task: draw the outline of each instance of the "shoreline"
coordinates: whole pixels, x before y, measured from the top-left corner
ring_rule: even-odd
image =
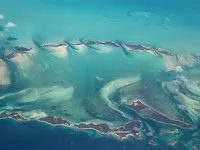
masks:
[[[93,123],[95,122],[89,123],[85,123],[73,124],[66,120],[61,118],[62,117],[49,116],[35,120],[30,120],[26,118],[23,117],[20,112],[16,112],[8,113],[6,111],[0,114],[0,119],[12,119],[18,122],[25,122],[34,121],[42,123],[47,124],[53,127],[61,126],[70,128],[71,129],[78,129],[78,130],[87,132],[88,130],[92,130],[102,135],[109,135],[117,137],[118,140],[128,140],[130,136],[131,137],[135,138],[136,140],[140,140],[142,139],[141,135],[140,131],[141,132],[143,124],[142,123],[140,120],[133,120],[128,122],[124,125],[116,128],[110,128],[112,127],[108,124],[104,123]],[[183,129],[186,129],[191,130],[196,128],[184,128],[180,126],[176,125],[173,126],[177,126]],[[165,124],[172,125],[174,125],[169,123],[164,123]],[[160,122],[156,120],[155,120],[153,121]],[[163,123],[163,122],[161,122],[159,123]]]
[[[131,105],[126,104],[126,108],[127,107],[132,110],[139,114],[142,117],[146,119],[149,119],[159,123],[171,125],[179,127],[183,129],[193,130],[197,128],[197,127],[188,123],[177,120],[172,119],[165,115],[160,112],[159,112],[150,106],[141,101],[142,100],[136,99],[138,100],[133,101]],[[141,113],[140,111],[146,109],[150,112],[150,113],[146,116]],[[157,117],[164,117],[162,118],[161,119],[161,120],[157,120],[156,117],[154,117],[157,115],[158,115]],[[168,123],[167,120],[172,122],[176,122],[177,124],[173,123]],[[150,114],[151,112],[153,115],[153,112],[155,116],[149,116],[148,115],[152,115]],[[165,121],[161,121],[162,119],[166,120]],[[184,126],[189,126],[187,127]],[[177,123],[181,123],[179,124]]]
[[[50,116],[48,116],[44,118],[42,118],[35,120],[30,120],[26,118],[23,117],[20,112],[14,112],[10,113],[4,112],[0,114],[0,120],[3,119],[10,119],[14,120],[18,122],[27,122],[34,121],[47,124],[53,127],[61,126],[66,127],[68,127],[72,129],[78,129],[78,130],[87,132],[87,130],[93,130],[102,135],[107,135],[116,136],[118,140],[127,140],[129,136],[134,137],[138,139],[139,138],[138,135],[139,133],[135,135],[131,133],[131,131],[126,130],[126,131],[122,131],[123,128],[125,130],[124,127],[125,126],[114,129],[111,129],[110,125],[103,123],[98,124],[94,123],[88,123],[72,124],[65,120],[60,117]],[[46,120],[44,119],[50,117],[52,120],[54,117],[55,120],[64,121],[63,123],[53,123],[48,120]],[[105,131],[103,128],[103,127],[107,128]],[[128,124],[127,122],[126,126]],[[65,122],[67,123],[64,123]],[[103,130],[100,130],[101,129]],[[122,130],[119,130],[120,129]]]
[[[143,45],[127,44],[126,43],[124,44],[119,45],[119,44],[115,42],[105,41],[106,42],[100,41],[96,41],[88,40],[84,42],[73,43],[69,43],[55,44],[42,44],[41,47],[51,47],[53,48],[63,46],[72,46],[85,45],[87,47],[91,48],[93,46],[103,45],[106,46],[110,46],[114,48],[123,48],[127,50],[127,51],[134,52],[146,52],[156,56],[166,55],[167,56],[173,56],[175,55],[170,52],[166,50],[159,48],[154,49],[148,46]],[[94,47],[92,48],[97,50],[99,48]]]

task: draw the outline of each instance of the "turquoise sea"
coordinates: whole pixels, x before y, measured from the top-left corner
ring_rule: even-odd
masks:
[[[150,0],[104,0],[98,1],[86,0],[0,0],[0,48],[4,47],[6,51],[0,50],[0,112],[6,111],[11,112],[20,111],[24,117],[31,120],[26,122],[20,122],[10,119],[0,119],[0,150],[129,150],[198,150],[200,146],[200,132],[199,127],[200,121],[200,71],[199,67],[200,51],[200,1],[196,0]],[[94,131],[82,131],[73,128],[60,126],[56,127],[39,122],[37,120],[48,115],[54,115],[68,120],[75,124],[82,122],[96,122],[111,123],[113,128],[124,124],[131,119],[139,119],[143,122],[141,139],[132,139],[120,140],[111,135],[102,135]],[[126,52],[120,51],[116,48],[101,46],[97,48],[80,46],[78,50],[71,48],[60,49],[42,48],[32,41],[36,40],[40,44],[61,44],[65,42],[73,43],[80,42],[81,38],[97,41],[108,41],[149,46],[155,48],[162,48],[175,55],[171,57],[166,56],[158,57],[154,54],[141,52],[131,53],[129,58]],[[142,99],[142,101],[170,118],[193,125],[197,128],[191,130],[183,129],[179,126],[159,123],[144,117],[124,107],[124,104],[130,103],[133,99]],[[4,58],[4,54],[10,54],[15,46],[33,48],[37,53],[19,53],[9,60]],[[14,37],[18,39],[5,43],[7,37]],[[156,145],[147,143],[151,140],[155,141]],[[143,115],[149,115],[147,110]],[[174,130],[179,132],[174,134]]]
[[[8,0],[1,0],[0,12],[4,14],[6,21],[11,21],[17,24],[17,28],[9,31],[5,34],[11,34],[14,36],[20,37],[22,43],[26,42],[34,36],[42,36],[46,40],[51,41],[67,39],[75,40],[81,37],[87,37],[88,39],[105,40],[120,40],[131,43],[153,45],[182,53],[188,54],[188,49],[191,51],[199,51],[200,47],[199,42],[200,29],[199,28],[200,21],[199,6],[199,2],[196,0],[191,1],[187,0],[183,1],[178,0],[174,1],[155,0],[151,1],[145,0],[140,1],[138,0],[124,0],[126,1],[119,0],[115,1],[109,0],[98,1],[86,0],[74,0],[76,1],[68,0],[67,1],[61,0],[40,0],[32,1],[22,0],[18,1]],[[128,16],[129,12],[132,16]]]

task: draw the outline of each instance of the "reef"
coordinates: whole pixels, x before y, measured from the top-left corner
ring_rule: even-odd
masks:
[[[10,36],[5,39],[8,41],[13,41],[18,40],[18,38]]]

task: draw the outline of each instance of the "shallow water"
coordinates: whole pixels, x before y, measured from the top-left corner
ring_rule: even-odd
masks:
[[[130,149],[134,146],[145,149],[188,149],[194,147],[199,147],[199,142],[200,94],[199,66],[200,46],[198,40],[200,36],[200,15],[197,1],[189,2],[170,1],[166,2],[156,1],[110,1],[93,2],[89,0],[84,1],[43,0],[29,1],[21,0],[16,2],[3,0],[0,3],[0,13],[5,17],[0,20],[0,26],[4,31],[0,31],[0,58],[1,62],[0,85],[0,112],[20,112],[23,117],[33,122],[25,122],[19,123],[7,120],[0,120],[0,131],[5,135],[1,143],[7,143],[7,139],[14,140],[14,133],[23,138],[15,142],[9,147],[5,145],[4,149],[21,148],[19,143],[28,136],[26,148],[32,143],[40,143],[38,149],[56,148],[49,144],[45,141],[54,141],[51,143],[60,146],[55,149],[80,149],[83,145],[88,149],[99,149],[103,148],[112,149]],[[132,120],[140,120],[143,125],[140,133],[142,138],[138,140],[131,138],[127,141],[116,140],[110,135],[104,135],[91,131],[83,132],[78,130],[75,134],[73,128],[53,127],[36,122],[39,119],[51,115],[65,119],[74,124],[91,122],[108,124],[114,129],[125,125]],[[189,124],[196,129],[184,129],[177,125],[173,125],[157,120],[152,120],[149,109],[153,109],[168,118]],[[150,108],[140,113],[126,107],[138,98]],[[150,50],[136,51],[129,51],[125,44],[133,44],[151,46]],[[114,41],[118,46],[99,44],[90,45],[81,43],[81,39],[95,41]],[[27,51],[20,52],[15,50],[15,45],[33,49]],[[163,48],[167,51],[171,52],[173,56],[161,53],[156,48]],[[48,140],[41,141],[39,136],[44,135]],[[10,36],[18,39],[9,41],[6,37]],[[152,140],[155,142],[155,146],[147,143]],[[42,44],[49,44],[54,46],[46,46]],[[38,131],[37,135],[31,130]],[[66,44],[61,46],[55,46],[58,44]],[[178,130],[178,134],[173,132]],[[98,145],[94,147],[90,145]]]

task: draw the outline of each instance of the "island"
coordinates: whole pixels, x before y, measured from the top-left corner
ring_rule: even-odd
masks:
[[[183,122],[176,120],[174,120],[158,112],[149,106],[145,104],[140,100],[134,100],[132,104],[130,105],[125,104],[127,105],[125,106],[133,110],[143,117],[146,118],[162,123],[169,124],[173,125],[178,126],[185,129],[193,129],[197,128],[192,125],[184,122]]]
[[[160,48],[154,49],[148,46],[141,45],[129,44],[120,44],[116,42],[106,41],[97,41],[89,40],[85,41],[81,40],[80,42],[71,43],[71,45],[69,42],[65,41],[65,43],[61,44],[43,44],[40,46],[45,47],[58,47],[67,45],[71,47],[73,47],[73,49],[77,49],[76,46],[83,45],[84,45],[90,48],[94,49],[99,50],[98,48],[92,46],[95,46],[102,45],[109,46],[116,48],[123,48],[124,50],[136,52],[140,52],[144,51],[153,53],[155,55],[159,55],[161,54],[169,56],[175,56],[172,53],[166,50]]]
[[[65,125],[70,126],[70,123],[66,120],[65,120],[60,117],[50,116],[48,116],[44,118],[40,118],[39,121],[49,123],[53,125]]]
[[[15,51],[20,52],[26,52],[32,50],[32,48],[28,48],[17,46],[15,46],[14,49]]]
[[[20,113],[15,112],[9,113],[5,111],[6,112],[1,113],[0,115],[0,119],[10,118],[14,119],[18,121],[25,121],[28,119],[26,119],[21,115],[20,114]]]
[[[133,136],[137,138],[140,138],[140,133],[139,133],[142,127],[142,122],[139,120],[133,120],[127,123],[123,126],[116,128],[111,128],[108,124],[104,123],[88,123],[72,124],[68,121],[60,117],[52,116],[46,116],[48,117],[41,118],[37,120],[37,121],[46,123],[53,126],[61,125],[66,126],[73,128],[77,128],[81,130],[95,130],[101,134],[106,134],[115,135],[119,138],[117,139],[125,139],[129,137],[127,136]],[[22,116],[20,112],[14,112],[10,113],[5,111],[0,114],[0,119],[10,118],[15,120],[18,121],[30,121],[30,119],[28,119]]]

